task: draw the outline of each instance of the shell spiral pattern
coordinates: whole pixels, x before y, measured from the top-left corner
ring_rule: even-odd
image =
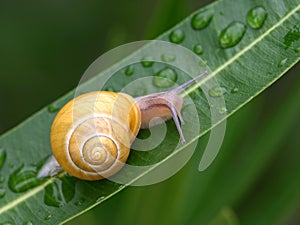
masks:
[[[72,100],[63,107],[54,120],[51,130],[50,140],[54,156],[63,169],[70,174],[78,178],[88,180],[99,180],[111,176],[120,170],[126,161],[130,151],[130,146],[139,131],[141,123],[141,114],[139,109],[133,98],[127,94],[102,91],[97,91],[82,95]]]

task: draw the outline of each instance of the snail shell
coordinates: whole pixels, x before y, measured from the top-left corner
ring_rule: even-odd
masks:
[[[97,91],[82,95],[72,100],[63,107],[57,115],[52,125],[50,139],[54,157],[65,171],[76,177],[87,180],[99,180],[111,176],[122,168],[128,157],[130,150],[130,146],[138,132],[141,124],[141,113],[136,103],[132,97],[126,94],[103,91]]]

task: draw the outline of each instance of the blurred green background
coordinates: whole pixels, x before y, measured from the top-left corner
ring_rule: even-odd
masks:
[[[192,160],[177,175],[166,181],[159,184],[145,187],[130,187],[87,213],[71,221],[68,225],[88,224],[92,225],[101,224],[118,225],[122,224],[165,225],[192,225],[196,224],[223,225],[247,224],[251,225],[268,224],[293,225],[300,224],[300,181],[299,177],[300,167],[299,135],[300,125],[300,89],[298,86],[300,68],[299,64],[271,87],[228,120],[227,131],[222,149],[214,163],[206,171],[199,173],[197,169],[201,155],[196,153]],[[91,0],[82,1],[76,0],[29,1],[1,0],[0,5],[0,25],[1,29],[0,42],[0,134],[10,129],[43,107],[49,104],[60,96],[75,88],[85,70],[95,59],[108,50],[121,44],[136,40],[151,39],[168,29],[197,9],[212,1],[180,0],[144,0],[117,1]],[[205,144],[205,137],[199,143],[199,147]]]

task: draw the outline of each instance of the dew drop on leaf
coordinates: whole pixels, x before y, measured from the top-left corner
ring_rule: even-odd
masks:
[[[295,48],[295,52],[298,52],[296,53],[300,52],[300,46]]]
[[[220,109],[218,110],[220,114],[225,114],[227,111],[226,107],[220,107],[222,108],[218,108]]]
[[[265,9],[266,8],[261,7],[260,5],[249,10],[247,14],[247,21],[249,25],[250,26],[255,29],[258,29],[262,27],[266,19],[268,14],[267,13]]]
[[[6,153],[5,149],[1,148],[0,149],[0,170],[2,168],[5,162],[6,158]]]
[[[63,199],[61,195],[60,189],[57,183],[52,183],[52,184],[47,186],[45,190],[44,201],[45,204],[49,206],[57,207],[61,207],[63,204]]]
[[[278,63],[278,67],[283,67],[286,63],[288,59],[289,58],[285,58],[283,59]]]
[[[213,11],[209,9],[207,9],[202,11],[201,11],[193,16],[191,21],[191,25],[193,29],[198,30],[200,30],[206,28],[210,23],[213,17]]]
[[[79,199],[77,200],[76,200],[74,204],[77,206],[79,206],[84,205],[82,204],[86,201],[83,199]]]
[[[131,65],[127,66],[127,68],[125,70],[125,74],[126,76],[130,76],[133,75],[134,71],[134,69],[133,65]]]
[[[157,72],[153,78],[153,84],[158,87],[164,88],[167,87],[171,87],[177,80],[177,73],[172,69],[167,67],[161,70],[158,73]]]
[[[176,56],[169,54],[162,54],[161,57],[162,61],[167,62],[171,62],[175,61],[176,57]]]
[[[135,97],[133,98],[143,96],[147,94],[147,90],[146,87],[142,88],[137,88],[139,87],[132,89],[130,93],[132,97]]]
[[[65,202],[68,203],[73,199],[75,195],[75,191],[76,179],[73,178],[75,177],[69,176],[65,176],[67,177],[62,177],[60,180],[62,181],[61,188],[61,192]]]
[[[147,56],[146,56],[142,58],[141,63],[143,66],[144,67],[151,67],[154,63],[153,59],[151,58],[153,57]]]
[[[207,66],[207,61],[206,60],[203,60],[199,61],[198,65],[199,63],[199,66],[203,67]]]
[[[0,188],[0,199],[4,197],[6,193],[6,189],[2,188]]]
[[[236,87],[235,87],[231,89],[231,93],[236,93],[240,90]]]
[[[53,104],[49,105],[47,109],[49,111],[47,112],[53,113],[58,112],[60,110],[60,106],[59,108],[54,102]]]
[[[66,176],[67,177],[63,177],[51,184],[46,187],[44,197],[44,202],[46,205],[56,207],[60,207],[68,203],[74,198],[75,194],[75,188],[76,180],[75,178]]]
[[[300,23],[297,24],[291,29],[289,31],[284,37],[284,43],[286,47],[287,48],[291,46],[293,42],[295,42],[299,40],[300,38]]]
[[[111,87],[107,87],[103,89],[105,90],[103,91],[115,92],[115,89]]]
[[[212,97],[219,97],[225,94],[227,91],[224,87],[216,86],[218,87],[214,87],[209,90],[209,95]]]
[[[52,214],[49,214],[45,216],[44,220],[50,220],[52,218]]]
[[[198,44],[194,46],[193,50],[196,54],[200,55],[203,54],[203,49],[202,45]]]
[[[105,196],[100,196],[102,197],[97,198],[96,202],[99,202],[105,199]]]
[[[177,44],[182,42],[184,40],[185,36],[184,32],[180,29],[175,29],[177,30],[172,31],[169,36],[170,41]]]
[[[246,27],[243,23],[239,22],[232,22],[222,31],[219,37],[220,46],[223,48],[227,48],[232,47],[239,43],[243,37],[246,31]]]

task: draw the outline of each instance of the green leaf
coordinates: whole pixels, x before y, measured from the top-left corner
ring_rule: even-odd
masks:
[[[221,150],[217,158],[209,168],[201,173],[196,170],[200,155],[199,151],[185,168],[169,180],[154,186],[134,188],[129,188],[114,198],[68,224],[81,224],[87,221],[92,225],[102,223],[97,219],[102,217],[104,221],[108,221],[112,224],[118,224],[120,220],[125,224],[155,224],[159,218],[160,224],[206,224],[219,218],[219,211],[229,205],[233,206],[239,217],[242,209],[242,224],[251,219],[250,225],[265,221],[275,221],[279,218],[286,217],[287,211],[298,210],[298,202],[299,190],[297,184],[297,173],[288,169],[278,171],[274,170],[274,166],[269,167],[270,163],[282,168],[297,162],[298,155],[296,150],[299,146],[297,142],[290,138],[293,132],[297,134],[293,129],[295,122],[299,120],[299,94],[297,70],[293,70],[278,84],[269,89],[229,119],[227,124],[226,137]],[[264,193],[260,194],[260,189],[271,193],[270,189],[276,190],[279,195],[286,193],[285,197],[280,197],[282,203],[274,205],[274,201],[278,196]],[[277,173],[281,178],[290,177],[290,184],[278,181]],[[267,207],[269,212],[262,215],[260,211],[269,204],[275,207]],[[267,182],[269,177],[274,177],[276,184]],[[199,149],[204,148],[203,137],[199,144]],[[287,159],[281,159],[282,155],[286,155],[287,151],[289,152]],[[113,216],[115,211],[120,212],[117,219]],[[282,144],[284,140],[291,143],[288,145]],[[255,199],[254,204],[249,205],[252,199]],[[248,218],[243,218],[243,214],[248,214]],[[272,163],[275,157],[279,159]],[[270,196],[263,200],[263,196]],[[294,148],[290,151],[290,145]]]
[[[202,90],[213,79],[219,83],[223,91],[226,109],[222,109],[222,113],[227,112],[227,115],[211,123],[209,114],[210,107],[203,93],[196,87],[189,89],[190,95],[196,106],[202,131],[189,140],[187,146],[191,144],[240,108],[269,86],[287,71],[291,67],[299,61],[299,42],[297,38],[288,42],[288,46],[285,45],[286,39],[291,37],[299,23],[299,16],[300,5],[295,1],[248,1],[225,0],[214,3],[199,11],[201,13],[209,11],[213,13],[213,17],[203,29],[192,29],[192,20],[198,11],[158,38],[160,40],[168,41],[172,32],[184,34],[184,38],[176,38],[181,45],[192,51],[197,44],[203,45],[203,52],[201,56],[211,69],[210,75],[201,84]],[[34,224],[59,224],[76,216],[107,199],[126,187],[108,180],[94,182],[82,181],[66,175],[41,181],[36,176],[41,166],[51,154],[51,150],[49,142],[49,133],[51,124],[55,115],[53,108],[61,107],[75,95],[73,91],[56,102],[49,112],[47,108],[42,110],[0,138],[1,155],[5,155],[2,165],[1,174],[4,178],[1,188],[6,190],[0,202],[0,223],[5,222],[20,224],[30,221]],[[166,140],[154,151],[143,153],[133,152],[129,158],[129,162],[136,165],[151,164],[156,162],[160,165],[167,161],[166,157],[173,158],[186,151],[174,152],[172,147],[178,142],[178,136],[174,125],[171,121],[167,123],[169,128]],[[117,71],[106,88],[112,88],[117,91],[122,89],[131,80],[150,75],[161,70],[163,65],[155,63],[150,67],[144,67],[139,64],[135,65],[134,75],[129,77],[124,75],[124,71]],[[252,29],[247,23],[247,14],[253,7],[262,6],[267,12],[266,20],[260,29]],[[115,66],[99,74],[91,81],[86,82],[79,91],[81,93],[97,89],[99,83],[105,79],[105,74],[113,73]],[[178,83],[183,83],[187,78],[185,73],[177,70],[178,78]],[[229,43],[225,47],[219,39],[220,34],[227,43],[233,38],[234,46]],[[243,26],[232,26],[236,22],[244,24],[245,31],[241,30]],[[153,89],[152,82],[145,84],[146,89]],[[128,57],[142,57],[141,51]],[[152,171],[143,171],[142,178]],[[194,121],[190,118],[185,118],[189,124]],[[138,86],[130,91],[141,91]],[[144,46],[144,50],[150,50],[151,46]],[[67,192],[66,188],[70,188],[71,192]],[[237,28],[238,36],[234,33]],[[146,134],[142,131],[141,136]]]

